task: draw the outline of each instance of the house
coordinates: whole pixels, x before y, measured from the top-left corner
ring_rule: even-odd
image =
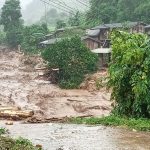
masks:
[[[90,46],[89,48],[91,49],[95,49],[95,45],[91,46],[92,45],[93,41],[93,40],[97,40],[100,43],[97,48],[103,47],[107,48],[110,47],[110,40],[109,35],[110,37],[110,32],[115,29],[120,29],[120,30],[124,29],[131,33],[144,33],[145,31],[145,25],[147,24],[136,22],[129,22],[125,23],[120,23],[104,24],[100,25],[95,27],[88,30],[87,31],[86,35],[88,36],[86,37],[91,37],[88,39],[92,38],[89,42],[89,40],[87,41],[88,43],[86,44]]]
[[[110,59],[110,53],[111,53],[110,49],[111,45],[110,34],[114,29],[125,30],[131,33],[144,33],[145,31],[145,25],[147,24],[136,22],[129,22],[125,23],[120,23],[104,24],[97,26],[86,31],[86,37],[82,39],[90,50],[98,55],[100,60],[100,65],[101,67],[106,66],[106,65]]]

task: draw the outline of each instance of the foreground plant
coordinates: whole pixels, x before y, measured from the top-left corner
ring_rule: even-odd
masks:
[[[95,117],[89,118],[73,118],[69,120],[69,122],[77,124],[82,124],[95,125],[99,125],[112,126],[123,127],[131,129],[134,129],[140,131],[150,131],[150,120],[146,119],[141,119],[143,118],[138,119],[132,118],[128,118],[112,115],[111,116],[100,118],[93,118]]]
[[[142,34],[132,34],[123,32],[119,32],[117,31],[112,34],[112,62],[109,69],[109,85],[112,89],[112,97],[116,102],[115,111],[113,111],[117,114],[121,115],[125,115],[129,117],[140,117],[149,118],[150,116],[150,42],[148,39],[148,37]]]
[[[29,140],[22,138],[21,137],[15,140],[11,138],[6,136],[5,134],[9,132],[4,128],[0,128],[0,150],[42,150],[42,148],[40,147],[34,147],[33,145]]]

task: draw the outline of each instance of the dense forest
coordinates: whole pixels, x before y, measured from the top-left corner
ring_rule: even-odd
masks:
[[[107,23],[116,22],[135,21],[142,21],[146,23],[150,23],[150,1],[148,0],[91,0],[90,2],[91,4],[90,9],[87,14],[86,18],[87,20],[87,24]]]

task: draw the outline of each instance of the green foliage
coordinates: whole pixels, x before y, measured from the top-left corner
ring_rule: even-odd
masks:
[[[15,47],[19,44],[20,44],[20,43],[22,39],[22,23],[21,16],[22,18],[21,12],[20,1],[18,0],[7,0],[2,8],[1,18],[0,23],[4,26],[4,30],[6,33],[6,38],[7,42],[10,46]]]
[[[6,40],[6,35],[4,31],[2,30],[0,30],[0,44],[4,44]]]
[[[82,124],[85,123],[83,124],[95,125],[99,125],[99,124],[107,126],[115,126],[126,127],[130,129],[134,129],[140,131],[150,131],[150,120],[146,119],[141,119],[143,118],[139,119],[129,118],[130,119],[118,116],[111,115],[111,116],[100,118],[73,118],[69,120],[69,122],[78,124]]]
[[[69,25],[72,26],[79,26],[80,24],[81,15],[79,11],[75,14],[70,16],[68,22]]]
[[[6,134],[8,131],[4,128],[0,128],[0,135]]]
[[[135,117],[150,117],[150,91],[149,93],[150,87],[150,42],[146,36],[142,34],[131,34],[117,31],[112,34],[112,63],[110,66],[109,71],[110,77],[109,84],[112,88],[112,97],[116,102],[117,104],[115,108],[115,113],[122,115],[125,115]]]
[[[97,63],[98,59],[96,55],[95,57],[95,54],[91,53],[89,49],[84,45],[79,37],[74,37],[70,39],[65,39],[61,41],[56,43],[52,46],[47,48],[42,55],[45,60],[47,61],[50,68],[59,68],[58,81],[60,87],[65,88],[78,88],[78,87],[83,80],[84,79],[84,75],[90,72],[92,72],[96,70],[97,68]]]
[[[35,147],[34,149],[33,145],[29,140],[25,139],[24,139],[20,137],[20,138],[15,141],[15,145],[13,146],[12,150],[17,150],[21,149],[26,150],[35,150]]]
[[[42,150],[33,146],[33,145],[29,140],[21,138],[14,140],[8,137],[6,137],[0,136],[0,149],[5,150]]]
[[[60,20],[59,19],[56,23],[56,28],[58,29],[66,27],[66,23],[64,21]]]
[[[44,40],[45,33],[46,34],[48,33],[48,29],[46,25],[44,24],[40,25],[36,25],[28,26],[24,27],[23,32],[23,40],[21,45],[23,49],[26,53],[37,53],[39,51],[38,46],[39,42],[42,40]]]
[[[105,23],[117,22],[136,21],[143,21],[147,23],[150,23],[150,14],[148,13],[150,8],[150,1],[148,0],[104,0],[91,0],[90,3],[91,3],[91,7],[87,14],[87,23],[90,24],[99,24],[100,22]]]

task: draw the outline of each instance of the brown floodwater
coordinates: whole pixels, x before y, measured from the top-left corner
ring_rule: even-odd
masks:
[[[18,106],[23,110],[30,109],[34,111],[35,117],[47,119],[52,118],[87,116],[104,116],[109,115],[112,108],[111,107],[110,97],[111,93],[103,91],[90,92],[86,90],[62,90],[56,86],[51,84],[42,77],[43,72],[35,70],[38,68],[43,67],[43,62],[38,56],[32,57],[25,56],[16,52],[10,52],[2,50],[4,48],[0,48],[0,105],[3,106]],[[0,127],[6,127],[9,131],[11,136],[16,138],[21,136],[22,137],[30,139],[34,144],[41,144],[45,150],[150,150],[150,133],[136,132],[129,131],[122,129],[117,129],[100,126],[73,125],[71,124],[51,124],[53,123],[45,124],[20,124],[20,122],[16,122],[11,126],[5,125],[6,121],[0,121]]]
[[[92,116],[104,116],[109,115],[111,110],[111,106],[110,97],[111,93],[104,91],[89,92],[88,90],[74,89],[76,90],[61,90],[58,86],[50,84],[50,81],[45,80],[44,76],[41,76],[45,73],[43,71],[38,69],[43,67],[43,63],[42,59],[38,56],[26,56],[22,54],[15,52],[4,51],[0,50],[0,105],[5,106],[15,106],[19,107],[23,110],[33,110],[36,118],[40,119],[61,118],[65,117]]]

